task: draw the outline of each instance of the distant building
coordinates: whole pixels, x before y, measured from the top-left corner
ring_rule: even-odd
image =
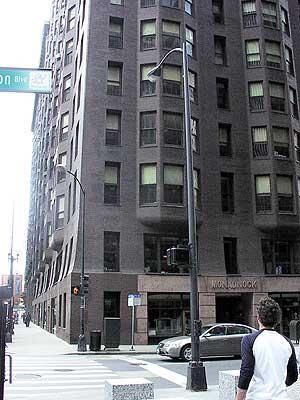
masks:
[[[186,165],[184,143],[182,62],[180,54],[173,54],[164,65],[161,78],[154,83],[147,80],[147,74],[168,50],[188,42],[194,162],[194,193],[196,206],[200,313],[202,322],[241,322],[256,325],[256,304],[261,296],[268,294],[279,302],[283,309],[282,330],[288,334],[288,323],[294,312],[300,312],[300,226],[299,222],[300,152],[299,94],[300,86],[300,6],[296,0],[208,0],[54,0],[51,21],[45,28],[40,66],[53,70],[53,94],[36,96],[33,123],[32,177],[26,276],[26,285],[32,304],[34,322],[65,340],[75,343],[79,332],[79,299],[71,296],[71,285],[78,285],[81,265],[82,199],[80,188],[71,175],[55,171],[56,164],[63,164],[81,181],[86,193],[85,268],[90,277],[90,286],[86,306],[86,333],[93,329],[103,330],[105,317],[121,318],[121,343],[131,343],[131,311],[127,304],[128,294],[141,293],[142,305],[137,308],[135,340],[139,344],[156,343],[163,338],[188,332],[190,323],[189,301],[190,287],[189,268],[169,268],[166,263],[166,249],[173,245],[187,243]]]

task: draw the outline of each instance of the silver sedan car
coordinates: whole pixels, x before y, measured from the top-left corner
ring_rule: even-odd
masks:
[[[202,325],[200,339],[200,356],[203,357],[231,356],[240,356],[241,352],[241,340],[246,335],[257,331],[256,329],[242,324],[217,323],[215,324],[210,324],[203,326]],[[157,347],[157,355],[166,356],[175,359],[179,358],[185,361],[191,361],[191,336],[181,336],[179,337],[175,337],[161,341]]]

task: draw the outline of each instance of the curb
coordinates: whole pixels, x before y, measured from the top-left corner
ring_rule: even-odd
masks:
[[[147,355],[151,354],[155,355],[156,353],[155,351],[149,352],[151,351],[132,351],[128,350],[128,351],[119,350],[114,351],[108,350],[109,351],[102,350],[100,351],[93,351],[79,352],[63,353],[66,355]]]

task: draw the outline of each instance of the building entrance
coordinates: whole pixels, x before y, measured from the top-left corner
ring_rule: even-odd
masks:
[[[241,294],[227,295],[224,294],[220,295],[216,295],[216,322],[235,323],[250,324],[250,312],[252,301],[252,294]]]

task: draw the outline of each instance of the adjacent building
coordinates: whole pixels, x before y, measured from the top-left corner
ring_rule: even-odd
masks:
[[[262,295],[268,294],[276,299],[283,308],[282,330],[288,334],[288,323],[300,308],[300,232],[299,228],[300,160],[299,88],[300,82],[300,6],[298,0],[81,0],[53,0],[51,22],[46,25],[40,66],[53,70],[53,95],[37,95],[33,121],[32,180],[26,275],[27,290],[30,295],[35,322],[69,342],[76,342],[79,331],[79,298],[71,295],[71,286],[79,284],[82,244],[82,192],[71,174],[56,169],[56,164],[63,164],[81,183],[86,195],[85,232],[85,269],[89,277],[89,292],[86,299],[86,333],[94,329],[103,330],[104,318],[113,317],[121,319],[121,343],[131,343],[130,309],[127,302],[128,294],[141,293],[143,304],[136,309],[135,343],[156,343],[162,338],[183,334],[189,331],[189,271],[187,267],[169,268],[166,262],[166,249],[173,245],[187,243],[186,170],[183,115],[184,108],[181,55],[173,54],[163,66],[161,78],[154,83],[147,80],[147,72],[172,48],[188,43],[195,200],[196,207],[200,313],[202,322],[240,322],[255,325],[255,306]]]

